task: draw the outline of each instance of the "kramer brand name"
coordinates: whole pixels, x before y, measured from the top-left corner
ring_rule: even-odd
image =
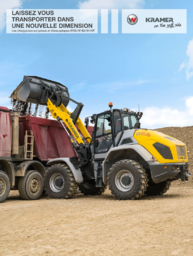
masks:
[[[173,18],[166,17],[164,18],[158,18],[148,17],[150,18],[146,18],[146,22],[173,22]]]
[[[76,138],[79,138],[79,136],[76,131],[68,120],[67,118],[66,121],[68,124],[70,128],[70,129],[73,133]]]

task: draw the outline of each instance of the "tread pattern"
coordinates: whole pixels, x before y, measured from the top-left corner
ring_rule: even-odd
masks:
[[[30,192],[28,191],[28,187],[26,187],[30,184],[27,184],[29,178],[32,173],[36,173],[41,176],[42,183],[41,184],[40,190],[43,190],[43,178],[40,173],[36,170],[30,170],[26,172],[25,176],[20,178],[19,180],[18,187],[19,193],[22,199],[27,200],[36,200],[40,198],[42,194],[41,192],[38,197],[37,194],[35,198],[33,197],[34,196],[30,197]]]
[[[19,180],[18,187],[19,193],[21,198],[25,200],[29,200],[29,197],[27,196],[25,187],[26,179],[28,178],[29,174],[33,172],[32,169],[31,171],[27,171],[25,176],[20,178]]]
[[[113,164],[109,171],[107,175],[107,183],[112,194],[119,200],[125,200],[129,199],[132,200],[141,198],[145,193],[148,185],[148,177],[145,169],[137,162],[133,160],[127,159],[122,160],[118,161],[114,164]],[[117,188],[115,186],[114,182],[113,173],[115,170],[117,168],[122,165],[129,166],[136,172],[138,178],[136,183],[135,188],[132,193],[128,196],[125,192],[125,195],[124,192],[118,194],[117,192]]]
[[[47,169],[44,179],[45,187],[46,192],[50,198],[63,199],[69,199],[73,197],[75,195],[76,191],[76,183],[73,175],[70,169],[67,165],[63,163],[60,163],[58,164],[53,165]],[[58,193],[55,193],[53,192],[50,194],[45,182],[48,178],[49,181],[49,175],[50,169],[51,171],[53,167],[55,167],[58,166],[62,167],[65,173],[67,174],[68,178],[68,187],[67,191],[64,196],[59,196]]]
[[[171,185],[171,181],[168,180],[163,182],[153,185],[155,186],[150,186],[150,184],[147,188],[146,194],[149,195],[162,195],[168,191]]]

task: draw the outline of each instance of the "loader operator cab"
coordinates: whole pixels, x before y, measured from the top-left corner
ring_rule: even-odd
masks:
[[[112,145],[117,146],[125,130],[136,128],[140,128],[140,124],[139,121],[143,113],[139,112],[134,112],[127,109],[120,110],[116,109],[112,110],[114,111],[108,111],[95,115],[95,126],[93,140],[94,138],[94,153],[97,154],[103,154],[107,152],[108,152]]]

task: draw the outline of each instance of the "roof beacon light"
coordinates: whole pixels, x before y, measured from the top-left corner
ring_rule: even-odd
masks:
[[[111,108],[113,107],[113,103],[111,101],[109,104],[110,109]]]

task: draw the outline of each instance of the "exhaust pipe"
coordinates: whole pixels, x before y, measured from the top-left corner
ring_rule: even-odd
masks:
[[[68,104],[70,99],[69,93],[67,87],[57,82],[39,77],[35,76],[24,76],[23,80],[19,85],[13,92],[10,97],[11,98],[15,100],[26,102],[28,102],[42,105],[47,106],[47,102],[49,98],[55,106],[60,106],[62,103],[66,108]]]

